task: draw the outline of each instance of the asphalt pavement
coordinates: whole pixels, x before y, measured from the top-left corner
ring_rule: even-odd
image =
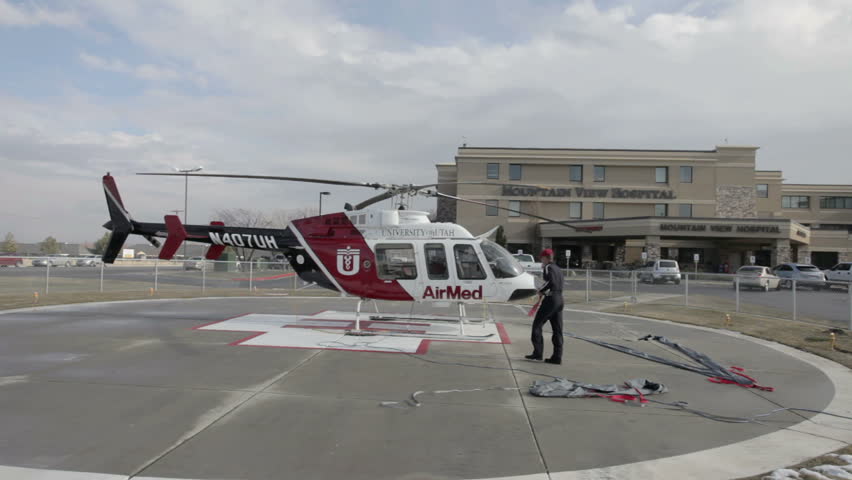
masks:
[[[653,400],[687,402],[690,407],[728,416],[745,417],[788,406],[846,412],[852,405],[849,378],[832,370],[834,364],[803,353],[733,334],[638,318],[588,312],[566,312],[566,330],[682,361],[681,357],[651,343],[632,341],[644,334],[663,335],[705,353],[725,365],[738,365],[776,391],[766,392],[708,382],[706,377],[568,338],[562,366],[526,361],[530,320],[519,306],[490,306],[511,343],[479,344],[432,340],[427,352],[415,355],[297,348],[260,348],[240,344],[258,333],[196,329],[246,313],[310,315],[321,310],[352,311],[352,299],[291,297],[165,300],[55,307],[0,313],[0,477],[21,479],[124,478],[267,479],[445,479],[515,477],[520,479],[629,478],[729,478],[732,471],[746,475],[777,467],[802,455],[816,455],[852,439],[852,423],[840,425],[836,418],[812,424],[808,415],[782,412],[759,423],[722,423],[681,410],[651,404],[640,408],[600,399],[533,398],[526,389],[535,381],[557,376],[595,383],[619,383],[632,378],[649,378],[671,389]],[[409,313],[410,304],[380,302],[381,312]],[[443,309],[419,305],[416,314],[443,313]],[[404,402],[419,390],[419,408]],[[469,316],[482,318],[480,307],[470,307]],[[626,469],[631,473],[612,476],[608,469]],[[363,337],[367,349],[372,337]]]

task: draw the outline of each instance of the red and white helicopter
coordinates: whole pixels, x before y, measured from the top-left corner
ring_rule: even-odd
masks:
[[[220,174],[187,174],[196,177],[292,181],[380,189],[385,191],[354,206],[346,204],[345,211],[294,220],[284,229],[232,227],[215,221],[207,225],[183,225],[177,215],[165,215],[163,224],[133,221],[124,205],[113,177],[108,173],[102,179],[111,220],[104,225],[112,233],[102,261],[113,263],[129,234],[142,235],[155,246],[160,247],[157,237],[166,238],[158,258],[170,260],[185,240],[210,245],[205,258],[215,261],[230,246],[282,252],[302,280],[357,297],[355,333],[360,332],[360,312],[364,300],[379,300],[454,303],[458,304],[460,333],[464,334],[465,304],[504,302],[533,296],[536,292],[535,279],[502,247],[487,238],[497,229],[475,236],[460,225],[449,223],[431,223],[426,212],[404,209],[405,200],[415,195],[443,198],[482,205],[486,203],[437,192],[436,187],[445,184],[407,185],[369,183],[290,177]],[[600,230],[600,226],[582,227],[502,207],[497,208],[564,225],[582,231]],[[372,204],[395,197],[400,198],[400,208],[389,210],[369,209]],[[139,175],[188,176],[184,173],[143,173]],[[488,182],[457,182],[461,183],[501,185]]]

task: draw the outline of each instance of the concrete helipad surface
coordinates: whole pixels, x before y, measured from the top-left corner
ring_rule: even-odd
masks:
[[[852,393],[849,370],[810,355],[736,335],[624,316],[566,311],[566,330],[683,361],[660,346],[632,340],[649,333],[663,335],[707,354],[725,365],[738,365],[777,391],[770,393],[711,383],[704,377],[568,338],[563,366],[526,361],[530,320],[515,306],[493,306],[496,336],[488,342],[454,342],[431,338],[427,349],[414,346],[414,353],[364,351],[376,337],[363,337],[361,348],[339,348],[341,339],[299,345],[288,335],[256,341],[270,348],[254,348],[247,339],[291,329],[303,335],[296,323],[313,317],[311,329],[334,329],[337,315],[315,316],[321,310],[347,312],[355,306],[351,299],[230,298],[81,305],[0,314],[0,478],[78,478],[317,479],[568,478],[725,478],[756,473],[836,448],[852,440],[852,421],[784,412],[765,419],[765,425],[721,423],[681,411],[621,405],[602,399],[543,399],[526,393],[538,373],[598,383],[616,383],[641,376],[668,385],[670,392],[653,399],[688,402],[691,407],[722,415],[751,417],[786,405],[852,415]],[[407,408],[381,407],[381,402],[404,402],[414,391],[461,391],[418,396],[423,406]],[[252,329],[237,323],[235,328],[215,327],[236,318],[266,327]],[[383,312],[409,313],[408,304],[379,304]],[[447,313],[420,305],[417,314]],[[468,308],[469,316],[482,316],[480,309]]]

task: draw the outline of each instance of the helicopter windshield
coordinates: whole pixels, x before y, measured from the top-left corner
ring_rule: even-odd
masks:
[[[490,268],[495,278],[509,278],[516,277],[524,273],[524,269],[512,255],[498,244],[486,239],[482,239],[481,247]]]

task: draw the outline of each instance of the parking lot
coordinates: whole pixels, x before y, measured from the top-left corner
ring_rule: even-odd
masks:
[[[830,288],[818,290],[803,286],[766,291],[745,287],[735,288],[735,275],[681,273],[682,279],[679,284],[642,282],[634,279],[631,272],[621,271],[571,270],[566,275],[566,298],[569,303],[584,303],[588,301],[611,301],[615,303],[649,302],[692,307],[716,309],[721,311],[749,313],[818,323],[849,328],[852,315],[852,310],[847,284],[838,282],[829,283]]]

